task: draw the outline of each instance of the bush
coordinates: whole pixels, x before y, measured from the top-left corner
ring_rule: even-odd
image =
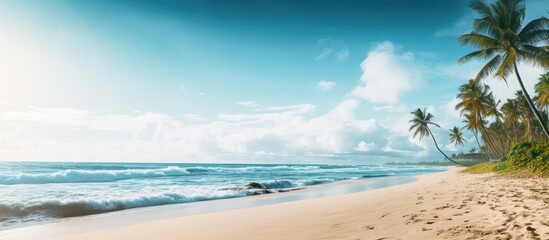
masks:
[[[470,173],[481,174],[493,172],[504,172],[507,168],[507,163],[505,162],[486,162],[484,163],[480,163],[469,167],[464,170],[466,172]]]
[[[530,142],[525,142],[523,143],[516,143],[511,149],[508,154],[507,159],[507,163],[508,171],[513,171],[528,170],[536,174],[549,174],[549,143],[547,142],[536,143]]]

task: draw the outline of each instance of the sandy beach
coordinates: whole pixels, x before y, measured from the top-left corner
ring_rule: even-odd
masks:
[[[488,175],[477,175],[461,173],[459,167],[445,172],[419,176],[416,182],[386,188],[345,195],[298,201],[258,207],[211,213],[149,222],[112,229],[68,236],[63,239],[93,239],[545,239],[549,238],[549,209],[547,205],[549,186],[547,179],[512,179]]]

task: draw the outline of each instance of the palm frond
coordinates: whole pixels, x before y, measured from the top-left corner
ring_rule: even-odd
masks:
[[[527,36],[534,32],[542,30],[546,30],[549,26],[549,19],[545,17],[540,17],[542,18],[535,19],[531,21],[526,25],[524,27],[518,34],[520,38],[524,40],[528,38]]]
[[[494,73],[494,75],[506,81],[507,77],[512,73],[514,72],[513,64],[516,62],[517,58],[516,50],[514,48],[510,48],[506,54],[505,54],[503,59],[499,67]]]
[[[501,63],[503,59],[501,55],[497,55],[489,61],[486,65],[482,67],[478,73],[475,78],[475,81],[479,81],[491,75],[498,67]]]
[[[492,57],[496,54],[499,53],[500,49],[498,48],[488,48],[476,51],[475,51],[464,56],[459,59],[458,58],[458,63],[461,64],[468,62],[474,58],[476,58],[487,59]]]
[[[463,45],[469,45],[474,47],[485,48],[494,48],[499,46],[500,45],[498,40],[492,37],[481,34],[480,33],[472,32],[473,33],[465,34],[459,37],[458,41]]]

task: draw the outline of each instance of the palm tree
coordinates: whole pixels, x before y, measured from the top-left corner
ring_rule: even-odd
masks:
[[[506,128],[503,127],[503,123],[502,121],[503,115],[499,109],[500,100],[496,102],[495,98],[491,92],[487,97],[487,106],[485,110],[485,116],[494,118],[495,122],[490,125],[493,131],[486,131],[491,134],[488,134],[496,139],[493,141],[497,141],[498,146],[497,147],[501,157],[505,156],[505,140],[507,139],[502,136],[509,138],[509,133]],[[486,129],[489,130],[490,128]]]
[[[429,127],[431,125],[441,128],[439,125],[431,121],[434,116],[430,113],[428,113],[426,108],[422,111],[419,107],[417,110],[411,113],[414,117],[408,122],[413,124],[409,129],[410,132],[414,131],[413,137],[415,138],[418,134],[420,141],[424,137],[432,137],[434,142],[437,149],[445,158],[454,163],[460,165],[464,166],[464,165],[453,160],[449,157],[440,149],[436,140]]]
[[[529,112],[529,107],[524,92],[520,91],[517,91],[515,95],[516,95],[517,104],[518,110],[520,113],[522,122],[525,126],[524,134],[523,138],[527,140],[528,141],[532,141],[533,137],[532,131],[534,123],[533,124],[532,118],[532,114],[530,110]]]
[[[464,45],[469,45],[480,49],[466,55],[459,59],[459,63],[462,64],[467,62],[474,58],[489,60],[486,65],[481,68],[475,79],[480,80],[492,74],[501,79],[506,80],[510,74],[514,72],[521,88],[524,93],[530,109],[535,115],[547,137],[549,138],[549,130],[547,125],[544,121],[525,88],[517,68],[517,62],[524,62],[538,66],[549,68],[549,52],[548,48],[538,46],[549,39],[549,19],[544,17],[533,20],[523,27],[522,24],[525,14],[524,0],[498,0],[496,3],[489,5],[479,0],[471,1],[470,7],[478,13],[481,17],[474,20],[474,29],[471,33],[462,35],[459,39],[460,43]]]
[[[544,108],[548,115],[549,113],[549,72],[540,76],[539,82],[535,85],[535,91],[537,95],[536,103],[539,108]]]
[[[455,146],[464,144],[464,142],[467,142],[463,135],[461,131],[458,127],[452,127],[454,128],[450,129],[450,142],[455,144]]]
[[[464,84],[459,87],[459,92],[456,97],[461,100],[455,107],[455,109],[460,111],[461,114],[468,112],[472,115],[478,118],[481,118],[489,105],[489,101],[488,97],[490,94],[490,88],[485,84],[480,84],[480,82],[473,79],[469,79],[468,83]]]
[[[466,120],[465,120],[467,129],[473,131],[474,134],[480,149],[483,149],[478,140],[478,133],[482,133],[486,139],[485,143],[491,146],[491,149],[495,149],[491,138],[485,126],[488,122],[485,120],[485,116],[490,106],[490,98],[491,94],[489,86],[488,86],[472,79],[465,84],[461,85],[459,89],[460,91],[456,97],[461,100],[455,107],[455,109],[460,111],[460,114],[465,115]]]
[[[514,137],[513,142],[517,142],[518,140],[518,124],[520,123],[521,113],[519,109],[519,104],[517,100],[515,99],[507,99],[506,103],[502,105],[501,110],[504,116],[504,123],[511,126],[513,130],[513,133]]]
[[[462,121],[465,123],[464,129],[465,128],[470,131],[472,131],[479,148],[479,151],[482,151],[482,147],[480,143],[478,135],[479,129],[482,129],[484,125],[486,122],[483,118],[478,118],[471,114],[467,113],[462,116],[466,119]]]

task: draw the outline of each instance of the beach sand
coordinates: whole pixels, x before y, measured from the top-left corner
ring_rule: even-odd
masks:
[[[345,195],[290,202],[272,205],[159,220],[111,229],[72,235],[65,238],[78,240],[115,239],[258,239],[549,239],[549,181],[545,179],[512,179],[487,175],[477,175],[461,173],[459,167],[445,172],[419,176],[416,182],[380,189]]]

